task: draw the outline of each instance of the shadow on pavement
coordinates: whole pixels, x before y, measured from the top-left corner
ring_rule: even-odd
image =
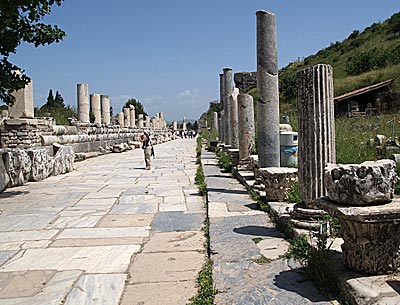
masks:
[[[235,228],[232,230],[236,233],[245,235],[260,236],[276,237],[280,238],[282,237],[282,233],[281,233],[274,228],[270,228],[262,226],[245,226],[241,227]]]
[[[304,278],[301,267],[296,269],[289,270],[287,271],[283,271],[276,275],[274,281],[275,286],[276,286],[287,291],[292,291],[314,303],[319,302],[329,302],[335,300],[324,295],[319,291],[317,290],[312,282]]]
[[[12,198],[17,196],[22,195],[29,194],[29,191],[6,191],[0,194],[0,199]]]

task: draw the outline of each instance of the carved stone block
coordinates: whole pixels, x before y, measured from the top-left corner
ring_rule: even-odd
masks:
[[[54,159],[50,156],[45,148],[41,148],[37,149],[31,149],[27,151],[32,163],[30,181],[39,181],[45,179],[51,175],[53,171],[54,163]]]
[[[32,167],[31,161],[26,151],[18,149],[7,151],[3,153],[3,160],[5,167],[7,173],[9,177],[8,187],[12,187],[17,186],[24,185],[29,179],[31,171],[31,165]]]
[[[267,168],[261,168],[257,171],[255,176],[265,187],[265,191],[267,200],[274,201],[284,201],[288,200],[288,193],[292,187],[294,183],[298,181],[297,172],[297,168],[275,167],[269,167]]]
[[[388,203],[392,200],[394,191],[394,185],[398,179],[396,173],[396,163],[392,160],[385,159],[376,161],[367,161],[360,164],[350,164],[344,165],[328,164],[325,170],[325,174],[324,181],[327,192],[327,196],[333,201],[346,205],[353,206],[359,206]]]
[[[69,146],[65,146],[57,145],[57,151],[54,157],[54,162],[53,175],[57,175],[62,174],[69,172],[73,170],[74,160],[75,156],[73,147]]]

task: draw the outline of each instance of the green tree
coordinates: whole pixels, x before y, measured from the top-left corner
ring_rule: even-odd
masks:
[[[56,25],[54,26],[40,22],[43,17],[51,13],[51,7],[55,4],[60,6],[63,0],[2,0],[0,3],[0,99],[8,104],[12,104],[16,99],[10,94],[16,90],[23,88],[30,81],[29,77],[23,74],[23,70],[8,60],[10,54],[15,53],[21,42],[31,43],[36,47],[61,41],[66,36],[65,32],[58,28]]]
[[[49,107],[53,107],[52,106],[54,103],[54,98],[53,93],[51,88],[49,91],[49,94],[47,98],[47,102],[46,105],[48,105]]]
[[[144,109],[144,107],[140,102],[133,98],[130,98],[125,104],[124,108],[129,108],[130,105],[133,105],[135,108],[135,115],[136,119],[138,119],[138,115],[141,114],[143,114],[144,117],[148,115]]]
[[[194,129],[192,130],[198,130],[198,124],[197,119],[193,124],[192,128]]]
[[[54,107],[63,108],[65,107],[64,102],[64,100],[60,93],[57,91],[56,90],[56,95],[54,99]]]
[[[64,100],[59,91],[56,91],[56,94],[54,98],[52,89],[50,89],[49,92],[49,94],[47,98],[47,103],[41,107],[44,109],[55,108],[65,108],[64,101]]]

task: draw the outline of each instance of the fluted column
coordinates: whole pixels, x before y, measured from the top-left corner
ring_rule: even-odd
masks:
[[[259,11],[256,13],[257,19],[257,86],[260,97],[257,104],[258,147],[258,157],[259,167],[280,167],[280,151],[279,128],[279,103],[278,80],[277,50],[276,31],[276,19],[273,13],[265,11]]]
[[[250,155],[250,150],[252,142],[255,136],[254,116],[254,112],[253,97],[248,94],[244,94],[240,93],[238,97],[238,109],[239,131],[239,160],[247,159]]]
[[[310,204],[320,197],[325,195],[325,190],[323,182],[323,175],[324,169],[327,163],[336,163],[335,133],[334,118],[333,72],[331,65],[320,64],[310,68],[304,69],[297,74],[298,99],[297,107],[298,113],[298,174],[300,193],[302,199],[305,204]]]
[[[135,113],[135,109],[134,105],[130,105],[130,125],[131,127],[135,127],[136,126]]]
[[[88,123],[90,122],[89,113],[89,101],[88,84],[77,84],[77,90],[78,110],[78,120],[84,123]]]

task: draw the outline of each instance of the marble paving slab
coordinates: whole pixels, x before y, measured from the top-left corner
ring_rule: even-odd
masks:
[[[30,215],[28,216],[6,216],[0,217],[0,231],[4,232],[9,231],[23,231],[32,230],[43,229],[48,226],[51,221],[56,216],[52,215]]]
[[[65,305],[118,305],[122,293],[124,288],[124,284],[127,276],[126,274],[95,274],[91,275],[82,275],[73,289],[66,299]]]
[[[98,223],[97,227],[104,227],[102,228],[109,227],[133,227],[150,226],[154,218],[154,214],[131,214],[127,215],[119,214],[115,214],[111,215],[107,215]]]
[[[0,299],[0,305],[58,305],[62,304],[63,300],[72,287],[74,283],[81,275],[82,271],[78,270],[72,270],[70,271],[64,271],[56,273],[39,293],[35,295],[30,297],[12,298]]]
[[[103,216],[82,216],[78,215],[80,216],[75,216],[59,217],[52,223],[48,226],[51,228],[87,228],[94,227],[99,221],[102,217]]]
[[[191,251],[187,252],[178,252],[156,253],[142,253],[138,254],[129,269],[130,278],[129,283],[147,283],[175,281],[194,280],[196,277],[202,266],[205,261],[205,255],[196,251]]]
[[[39,249],[30,249],[22,251],[0,268],[0,272],[14,271],[33,270],[52,269],[60,271],[67,270],[83,270],[87,273],[106,273],[125,272],[130,262],[131,256],[140,250],[140,246],[136,245],[122,245],[120,246],[104,246],[82,247],[67,247]]]
[[[159,212],[156,216],[153,222],[153,231],[156,232],[185,231],[192,231],[201,230],[205,217],[204,213],[190,213],[171,211],[173,212]]]
[[[204,232],[200,231],[185,231],[183,232],[167,232],[155,233],[151,236],[149,241],[146,243],[142,252],[154,252],[152,253],[161,252],[166,252],[189,251],[194,251],[205,252],[204,243],[205,241]]]
[[[7,251],[0,251],[0,266],[10,259],[11,257],[17,253],[17,251],[9,250],[5,250]],[[1,290],[0,288],[0,292],[1,294]]]
[[[147,203],[128,204],[121,204],[114,206],[111,210],[109,214],[153,214],[158,212],[158,208],[159,204],[158,202],[150,202],[152,203],[145,202]]]
[[[99,246],[125,245],[142,245],[145,237],[118,237],[116,238],[82,238],[58,239],[51,243],[48,247],[78,247]]]
[[[10,242],[21,241],[30,241],[45,240],[49,240],[56,235],[59,231],[60,230],[52,229],[50,230],[34,230],[28,231],[6,232],[0,232],[0,241],[4,243]]]
[[[129,237],[147,237],[151,228],[149,227],[126,227],[122,228],[92,228],[66,229],[55,239],[78,238],[82,239],[87,238],[106,238]]]

